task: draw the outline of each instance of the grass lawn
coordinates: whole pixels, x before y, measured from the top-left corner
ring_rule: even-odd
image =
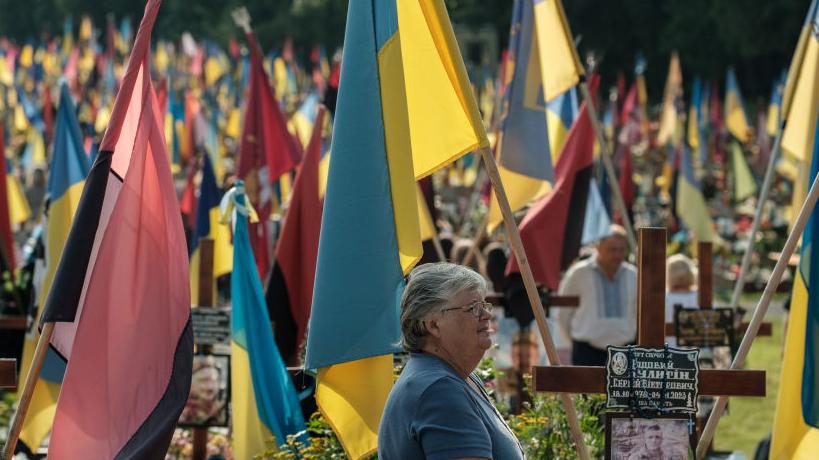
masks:
[[[729,412],[721,418],[715,437],[715,450],[738,450],[744,452],[748,458],[752,458],[757,443],[771,431],[779,384],[782,359],[782,316],[770,311],[766,319],[773,324],[773,335],[769,337],[760,337],[755,340],[746,362],[746,368],[751,369],[765,370],[767,385],[765,398],[735,397],[730,399]]]

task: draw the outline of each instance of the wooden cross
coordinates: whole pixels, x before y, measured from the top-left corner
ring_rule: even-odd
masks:
[[[666,253],[666,232],[664,228],[640,228],[639,233],[638,264],[638,346],[663,348],[666,328],[657,326],[664,324],[665,263]],[[533,368],[533,388],[539,392],[576,393],[580,394],[597,393],[605,393],[606,381],[606,368],[594,366],[539,366]],[[724,396],[765,396],[765,371],[700,369],[698,379],[698,391],[699,395]]]
[[[209,308],[214,306],[213,290],[214,276],[214,240],[207,237],[203,237],[198,240],[199,250],[198,297],[198,308]],[[192,456],[193,460],[203,460],[207,458],[207,443],[208,429],[203,427],[193,427]],[[210,346],[204,346],[202,350],[196,350],[199,352],[210,352]]]
[[[712,258],[713,250],[711,242],[698,242],[698,303],[699,309],[704,310],[713,309],[713,267]],[[757,336],[772,336],[772,324],[769,322],[762,322]],[[748,327],[749,323],[743,321],[735,330],[735,335],[741,339]],[[665,324],[665,332],[666,336],[674,336],[676,333],[674,322],[670,322]]]

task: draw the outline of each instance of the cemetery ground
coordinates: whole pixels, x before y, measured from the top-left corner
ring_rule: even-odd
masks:
[[[758,337],[754,342],[746,361],[746,369],[766,370],[766,394],[765,398],[749,397],[730,397],[728,413],[721,418],[715,437],[715,449],[719,451],[741,451],[751,460],[758,442],[770,433],[773,420],[780,378],[782,355],[784,314],[783,303],[788,296],[779,292],[774,298],[765,320],[772,322],[772,335],[768,337]],[[744,295],[741,301],[742,306],[749,311],[745,318],[749,318],[762,292]]]

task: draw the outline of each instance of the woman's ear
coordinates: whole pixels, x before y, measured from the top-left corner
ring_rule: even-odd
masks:
[[[439,323],[440,319],[437,315],[433,315],[433,316],[423,321],[424,326],[428,334],[434,337],[439,338],[441,335],[441,331]]]

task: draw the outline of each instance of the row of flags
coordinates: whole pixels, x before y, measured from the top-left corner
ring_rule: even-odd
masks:
[[[195,157],[190,145],[208,144],[206,132],[199,143],[191,127],[209,123],[193,99],[173,103],[170,89],[161,103],[148,76],[154,63],[147,43],[160,2],[150,0],[107,120],[107,129],[89,174],[89,146],[81,134],[68,83],[62,87],[54,134],[62,151],[52,152],[46,251],[58,284],[76,286],[66,298],[45,301],[44,321],[60,319],[52,344],[69,361],[67,370],[46,366],[37,388],[45,409],[34,403],[22,440],[36,446],[47,433],[59,394],[51,446],[57,459],[70,443],[76,452],[139,453],[160,452],[182,397],[185,372],[190,373],[190,286],[196,287],[196,265],[198,236],[216,240],[216,276],[232,272],[234,387],[254,397],[234,404],[234,423],[245,423],[244,439],[235,439],[237,452],[252,453],[271,435],[281,438],[302,428],[279,352],[290,362],[302,343],[309,324],[306,367],[318,370],[317,400],[350,455],[357,458],[373,451],[381,409],[392,382],[392,357],[397,339],[397,306],[406,273],[417,263],[430,226],[414,183],[474,150],[490,147],[442,0],[351,3],[335,113],[332,155],[327,152],[317,93],[310,93],[288,124],[273,87],[293,87],[285,60],[273,66],[273,86],[252,32],[247,34],[249,44],[244,115],[222,114],[229,124],[241,122],[238,168],[241,184],[230,197],[235,211],[232,235],[219,221],[218,163],[209,151],[203,154],[190,251],[176,219],[180,212],[172,182],[167,145],[188,144],[171,150]],[[559,0],[515,1],[509,61],[496,149],[505,184],[522,186],[517,210],[533,202],[520,228],[538,282],[552,289],[581,246],[608,228],[604,186],[594,181],[595,138],[586,108],[578,106],[575,86],[585,78]],[[715,238],[697,174],[706,142],[703,118],[716,112],[703,86],[695,82],[686,133],[682,126],[682,75],[678,56],[671,63],[657,142],[670,145],[669,168],[677,170],[676,197],[680,218],[699,240]],[[816,120],[810,76],[815,74],[816,37],[807,32],[798,83],[787,83],[802,99],[777,94],[790,121],[786,151],[803,145],[801,117]],[[134,392],[133,383],[105,377],[90,385],[83,381],[129,349],[145,350],[132,371],[154,365],[139,383],[146,405],[130,410],[135,416],[104,427],[96,423]],[[646,137],[645,86],[640,70],[618,114],[623,132]],[[748,142],[748,124],[735,76],[728,72],[724,124],[739,142]],[[752,195],[753,179],[739,143],[730,146],[738,196]],[[274,253],[268,253],[267,218],[289,194],[289,209]],[[631,150],[622,150],[620,189],[625,197],[633,196]],[[220,58],[195,49],[207,80],[218,81]],[[161,317],[161,340],[129,332],[101,335],[101,331],[146,330]],[[555,232],[549,248],[538,248],[544,229]],[[271,312],[278,328],[274,338],[265,304],[283,307]],[[37,114],[21,110],[27,124],[38,125]],[[128,315],[109,315],[105,305],[115,305]],[[261,279],[268,279],[267,300],[263,299]],[[56,264],[65,241],[66,252],[60,269]],[[245,221],[256,209],[261,223]],[[367,281],[367,291],[348,288]]]

